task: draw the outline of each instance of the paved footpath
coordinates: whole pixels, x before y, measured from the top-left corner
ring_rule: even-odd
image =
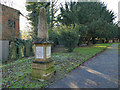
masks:
[[[62,79],[53,83],[53,84],[47,87],[52,88],[118,88],[118,44],[112,44],[108,49],[101,53],[96,56],[88,61],[87,60],[84,64],[73,70]]]

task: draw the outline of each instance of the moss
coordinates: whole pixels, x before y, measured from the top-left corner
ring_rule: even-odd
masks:
[[[1,68],[0,66],[1,69],[2,67],[2,87],[4,88],[10,87],[13,88],[11,87],[16,87],[23,88],[21,87],[30,88],[40,88],[45,86],[48,84],[32,79],[31,80],[31,76],[32,66],[31,67],[32,61],[35,59],[32,57],[30,58],[28,58],[20,59],[14,62],[4,65],[3,64]],[[96,44],[95,46],[87,47],[81,47],[75,48],[75,49],[72,53],[68,53],[60,52],[54,53],[52,54],[52,58],[50,59],[54,60],[55,64],[55,68],[50,68],[45,72],[50,72],[56,70],[56,75],[54,77],[54,81],[55,81],[63,77],[64,77],[64,75],[81,64],[86,61],[91,57],[102,50],[107,46],[111,45],[109,44]],[[42,77],[38,75],[37,77]],[[105,47],[101,47],[101,46],[105,46]],[[35,74],[36,75],[34,72],[33,75]],[[12,82],[14,81],[15,83]],[[99,47],[96,47],[97,46]]]

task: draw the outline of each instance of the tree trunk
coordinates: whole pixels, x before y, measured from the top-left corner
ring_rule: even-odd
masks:
[[[104,43],[108,43],[109,42],[108,38],[106,38],[106,42]]]
[[[96,44],[95,38],[93,36],[92,40],[92,44]]]
[[[88,39],[88,41],[87,45],[90,45],[90,39]]]
[[[104,40],[102,38],[102,43],[104,43]]]

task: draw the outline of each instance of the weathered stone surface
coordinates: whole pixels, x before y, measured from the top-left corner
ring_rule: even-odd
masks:
[[[33,73],[30,75],[34,78],[32,79],[36,79],[42,81],[50,79],[55,73],[55,71],[52,72],[43,76],[38,74]]]
[[[48,39],[48,30],[47,21],[46,12],[45,8],[41,8],[40,11],[39,16],[38,29],[38,37],[42,39]]]
[[[47,53],[46,50],[47,47],[51,47],[51,44],[35,44],[35,60],[38,61],[49,61],[50,60],[50,56],[48,59],[46,56]],[[36,51],[37,53],[36,48],[37,47],[43,47],[43,58],[36,58],[36,53],[37,55]]]
[[[30,56],[30,51],[31,43],[30,42],[26,42],[25,46],[26,52],[26,56]]]
[[[53,75],[54,75],[55,70],[54,67],[54,63],[51,59],[51,44],[53,43],[49,42],[48,41],[48,32],[47,21],[46,12],[45,8],[41,8],[40,11],[39,15],[38,30],[38,39],[34,42],[35,46],[34,48],[35,52],[35,59],[32,64],[32,71],[31,75],[33,78],[37,78],[43,80],[47,80]]]
[[[54,62],[52,60],[52,62],[44,64],[36,63],[32,63],[32,68],[35,69],[43,69],[44,70],[49,69],[49,68],[54,66]]]
[[[45,70],[43,69],[34,69],[33,67],[31,75],[32,77],[44,80],[48,80],[52,75],[54,75],[55,70],[54,67],[52,67],[50,68]]]
[[[11,59],[16,59],[17,57],[17,52],[16,54],[17,50],[16,46],[14,42],[11,42],[10,49],[10,53]]]
[[[23,45],[19,45],[19,58],[25,57],[24,56],[24,46]]]
[[[46,80],[50,79],[55,73],[55,70],[50,73],[46,75],[43,75],[41,79]]]
[[[38,74],[42,75],[47,74],[53,71],[54,71],[54,67],[50,67],[49,69],[39,69],[33,68],[32,72],[36,72],[34,73]]]

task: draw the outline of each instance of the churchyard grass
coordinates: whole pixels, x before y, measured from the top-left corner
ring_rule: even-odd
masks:
[[[120,54],[120,44],[119,42],[118,49],[118,54]]]
[[[48,85],[52,82],[53,82],[62,78],[62,77],[73,69],[89,59],[90,58],[100,52],[105,48],[110,45],[112,44],[96,44],[96,45],[84,47],[79,47],[75,48],[73,52],[69,53],[63,51],[63,52],[52,53],[52,57],[50,57],[54,60],[56,73],[49,81],[45,81],[43,82],[38,80],[32,79],[30,75],[32,68],[31,64],[34,59],[34,57],[32,57],[24,59],[18,60],[14,62],[4,65],[3,64],[0,68],[2,69],[2,88],[43,88]]]

